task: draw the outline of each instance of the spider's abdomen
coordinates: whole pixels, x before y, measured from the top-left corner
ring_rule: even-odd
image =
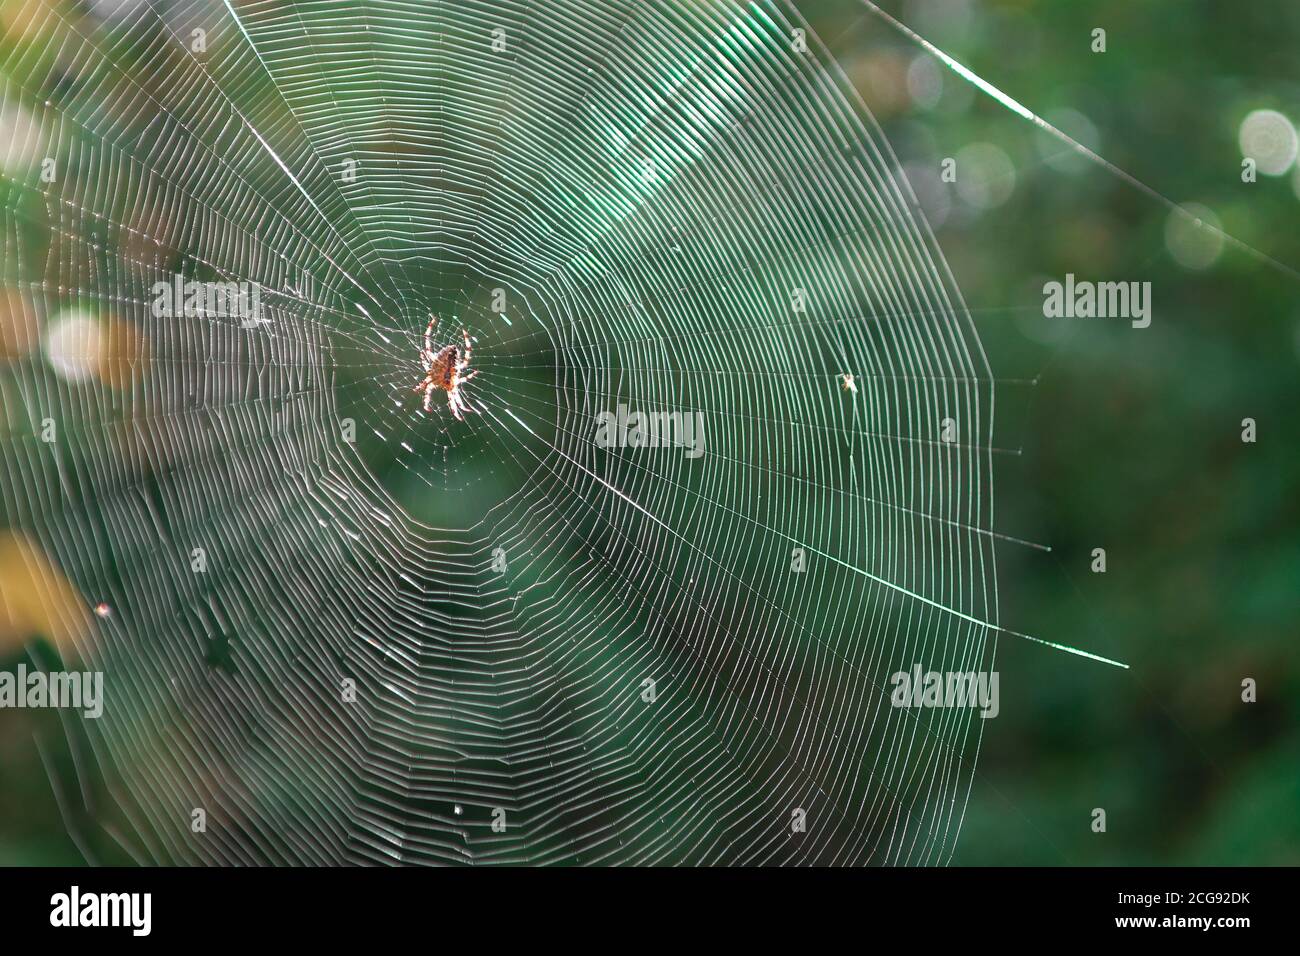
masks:
[[[459,359],[459,355],[457,347],[453,345],[448,345],[438,352],[433,361],[429,372],[430,378],[437,387],[445,389],[450,389],[456,365]]]

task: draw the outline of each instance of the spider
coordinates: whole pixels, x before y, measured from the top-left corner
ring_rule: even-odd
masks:
[[[468,332],[462,329],[464,353],[462,358],[459,346],[453,344],[445,346],[435,352],[432,343],[432,334],[438,319],[432,313],[424,337],[424,346],[420,353],[421,361],[425,374],[421,382],[412,390],[416,393],[424,392],[423,411],[431,411],[433,390],[440,389],[448,393],[448,407],[457,420],[464,421],[463,411],[476,411],[463,399],[459,387],[479,373],[475,370],[466,375],[461,375],[471,362],[471,344]]]

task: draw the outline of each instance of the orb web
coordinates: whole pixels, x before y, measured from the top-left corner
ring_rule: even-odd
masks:
[[[894,672],[987,670],[997,615],[990,533],[992,393],[986,363],[960,298],[877,125],[792,7],[782,2],[179,2],[127,0],[80,9],[42,2],[12,4],[3,75],[3,276],[11,309],[40,334],[3,367],[5,520],[37,545],[82,599],[60,610],[60,654],[106,674],[105,715],[68,726],[77,743],[79,840],[111,844],[142,863],[942,863],[954,851],[982,724],[968,709],[913,710],[889,705]],[[438,346],[475,339],[466,421],[419,409],[420,341],[431,314]],[[160,285],[234,283],[261,301],[255,317],[157,308]],[[698,424],[689,441],[656,449],[600,441],[602,423],[634,412]]]

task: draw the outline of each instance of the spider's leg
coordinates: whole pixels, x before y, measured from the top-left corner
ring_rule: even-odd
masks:
[[[471,360],[471,341],[467,330],[462,330],[464,345],[464,353],[463,360],[457,366],[462,369],[468,366]]]
[[[426,388],[423,403],[423,409],[426,413],[431,412],[432,406],[432,386]]]
[[[425,332],[424,339],[424,348],[426,355],[432,355],[432,332],[438,320],[434,314],[430,312],[430,320]]]
[[[476,369],[461,377],[460,376],[459,382],[463,384],[476,376],[480,370]]]

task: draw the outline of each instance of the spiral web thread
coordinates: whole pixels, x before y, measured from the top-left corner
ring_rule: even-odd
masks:
[[[987,366],[960,300],[877,127],[815,40],[797,49],[798,12],[779,2],[133,2],[83,8],[45,1],[9,3],[3,55],[4,283],[46,333],[71,312],[99,374],[71,379],[37,352],[3,367],[3,483],[7,523],[31,536],[85,599],[62,613],[63,655],[107,674],[104,717],[66,720],[78,757],[77,784],[62,787],[71,824],[90,857],[107,845],[143,863],[943,863],[952,856],[982,729],[969,709],[906,710],[889,706],[893,672],[989,670],[997,605],[990,535],[992,394]],[[476,340],[466,422],[419,411],[420,340],[430,311],[440,346],[466,328]],[[216,315],[154,317],[152,286],[177,274],[257,284],[264,320],[248,327]],[[706,451],[597,447],[597,416],[618,407],[703,415]],[[339,431],[345,417],[392,466],[384,477]],[[435,528],[412,513],[420,500],[456,515]],[[939,439],[945,417],[960,428],[955,443]],[[55,181],[40,178],[42,158],[56,159]]]

